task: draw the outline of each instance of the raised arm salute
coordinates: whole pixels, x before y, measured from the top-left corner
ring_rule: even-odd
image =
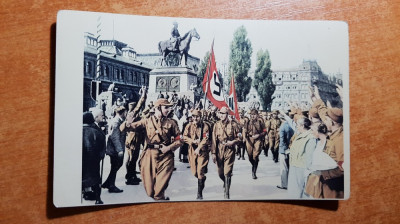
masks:
[[[154,105],[155,109],[155,114],[148,118],[133,123],[133,116],[128,116],[124,127],[133,131],[142,130],[146,133],[144,150],[139,161],[144,185],[147,195],[157,200],[169,200],[165,193],[172,175],[174,164],[173,152],[183,144],[180,136],[180,132],[177,124],[171,119],[167,117],[172,106],[166,99],[161,98],[156,101]]]

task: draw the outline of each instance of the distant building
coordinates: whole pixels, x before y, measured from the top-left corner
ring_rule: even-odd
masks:
[[[125,43],[115,40],[100,40],[100,75],[97,77],[96,67],[98,50],[96,38],[92,33],[84,32],[85,39],[84,50],[84,94],[83,111],[87,111],[90,108],[96,106],[96,101],[92,99],[91,95],[93,95],[92,81],[96,80],[100,82],[99,94],[108,90],[110,85],[114,83],[113,91],[116,93],[112,95],[122,96],[128,101],[135,101],[139,99],[138,92],[142,85],[149,87],[149,75],[151,70],[160,66],[161,56],[159,53],[139,54],[130,46]],[[199,66],[200,59],[189,55],[188,58],[188,66],[197,74]],[[117,99],[112,99],[112,101],[106,104],[114,104]]]
[[[97,45],[96,39],[92,33],[85,33],[84,58],[84,101],[83,110],[86,111],[91,107],[96,106],[96,102],[91,97],[92,86],[92,81],[96,79],[101,82],[99,94],[100,93],[107,91],[110,85],[114,82],[114,90],[119,93],[118,95],[124,96],[129,101],[134,100],[138,100],[138,92],[142,85],[149,86],[149,73],[153,67],[136,60],[136,53],[133,48],[122,42],[115,40],[100,40],[100,72],[99,77],[96,78],[97,74],[96,69]]]
[[[337,106],[341,107],[342,103],[337,93],[335,84],[342,85],[342,74],[328,75],[324,74],[316,61],[304,61],[298,68],[280,71],[276,71],[272,72],[272,78],[273,82],[276,86],[276,89],[273,95],[273,101],[270,110],[289,109],[289,105],[285,102],[291,101],[307,107],[311,106],[308,101],[309,97],[309,86],[318,86],[321,97],[325,102],[328,100],[332,103],[332,106]]]

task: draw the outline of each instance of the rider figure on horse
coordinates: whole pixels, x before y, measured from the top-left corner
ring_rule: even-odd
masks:
[[[173,22],[173,27],[171,33],[171,42],[174,46],[173,45],[174,49],[175,50],[179,50],[179,46],[181,38],[178,30],[178,24],[175,20],[175,22]]]

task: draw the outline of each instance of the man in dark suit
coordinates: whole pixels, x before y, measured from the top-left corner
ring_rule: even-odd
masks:
[[[83,196],[85,200],[96,200],[95,204],[103,204],[103,203],[100,197],[101,193],[101,189],[100,186],[101,182],[100,169],[100,161],[104,158],[106,146],[106,139],[104,134],[100,128],[95,124],[95,120],[91,112],[87,112],[83,114],[82,151],[82,182]],[[102,112],[99,108],[101,114],[98,115],[103,117]]]
[[[109,175],[106,181],[102,185],[103,188],[108,188],[109,193],[120,193],[124,191],[115,186],[115,181],[117,172],[120,168],[122,166],[123,162],[125,148],[126,132],[121,132],[119,128],[123,121],[125,120],[127,112],[125,107],[121,106],[116,108],[116,115],[111,121],[109,127],[109,132],[110,134],[108,138],[106,154],[110,156],[111,168]]]

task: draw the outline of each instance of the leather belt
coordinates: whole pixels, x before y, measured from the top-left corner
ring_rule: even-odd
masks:
[[[160,144],[148,144],[148,146],[147,144],[148,148],[154,149],[158,149],[162,147],[161,146]]]

